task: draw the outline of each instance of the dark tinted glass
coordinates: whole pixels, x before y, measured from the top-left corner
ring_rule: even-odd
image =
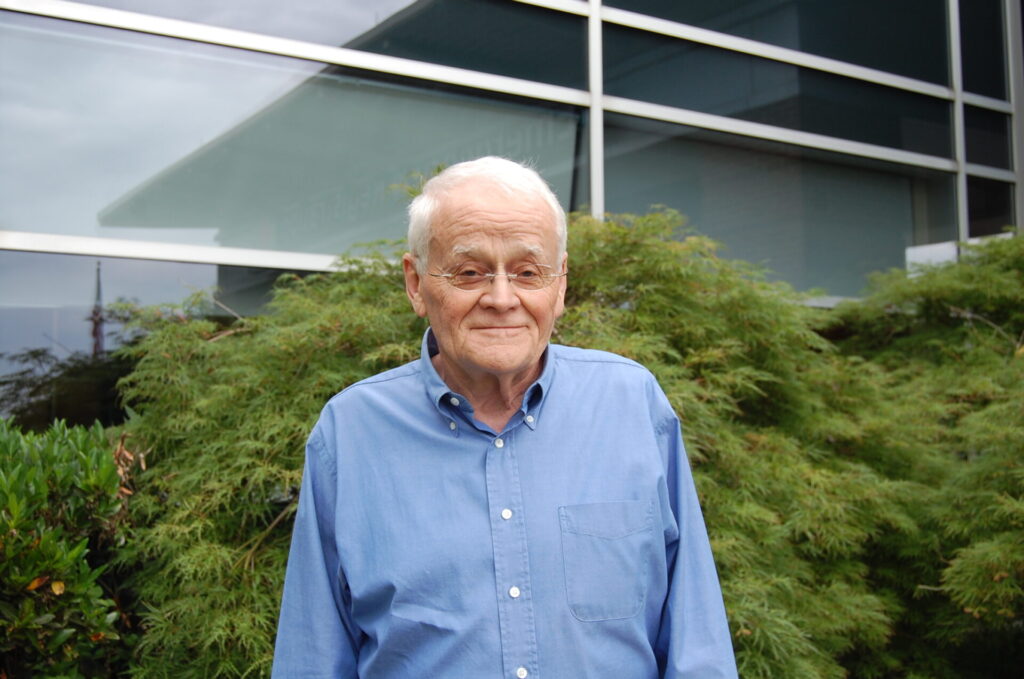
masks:
[[[505,0],[440,0],[435,2],[417,3],[401,14],[353,40],[345,46],[373,52],[522,78],[582,89],[586,89],[586,20],[582,17],[542,9]]]
[[[272,284],[284,272],[279,270],[10,251],[0,251],[0,416],[14,414],[22,426],[44,428],[53,418],[62,417],[72,423],[91,424],[96,418],[108,425],[122,418],[113,384],[131,367],[126,360],[112,355],[112,351],[129,339],[109,303],[121,301],[145,305],[180,302],[197,290],[217,290],[217,300],[236,313],[246,315],[259,312],[269,297]],[[222,307],[210,307],[211,316],[230,316]]]
[[[1013,209],[1012,184],[984,178],[968,176],[967,180],[968,190],[969,233],[971,237],[997,234],[1003,232],[1005,227],[1014,224]]]
[[[982,164],[1011,170],[1010,138],[1009,127],[1010,120],[1008,115],[993,111],[965,105],[966,158],[968,162]]]
[[[665,205],[681,212],[695,230],[724,243],[723,257],[744,259],[767,267],[775,278],[787,281],[800,289],[823,288],[831,295],[856,295],[863,290],[868,272],[903,266],[907,246],[955,239],[954,175],[829,153],[682,126],[610,114],[606,115],[606,207],[613,212],[646,213],[654,205]]]
[[[586,88],[585,18],[505,0],[436,0],[429,2],[402,0],[298,0],[290,3],[277,0],[190,0],[170,2],[166,0],[99,0],[97,4],[167,17],[442,64],[578,88]]]
[[[605,4],[683,23],[937,83],[948,84],[947,20],[945,0],[792,0],[768,3],[750,0],[606,0]]]
[[[608,94],[632,98],[729,117],[940,156],[951,156],[949,103],[942,100],[778,62],[612,25],[605,25],[605,90]]]
[[[1002,0],[962,0],[959,4],[963,84],[964,90],[1000,99],[1007,99],[1006,84],[1005,45],[1003,23]]]

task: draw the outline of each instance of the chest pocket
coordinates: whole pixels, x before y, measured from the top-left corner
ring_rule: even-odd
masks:
[[[565,506],[559,508],[565,583],[570,610],[577,619],[587,622],[634,617],[642,608],[645,602],[652,530],[652,502],[623,501]]]

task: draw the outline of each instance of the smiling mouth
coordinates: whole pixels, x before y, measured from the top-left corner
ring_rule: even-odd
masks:
[[[510,332],[522,330],[526,326],[519,325],[514,326],[483,326],[472,328],[475,330],[489,332]]]

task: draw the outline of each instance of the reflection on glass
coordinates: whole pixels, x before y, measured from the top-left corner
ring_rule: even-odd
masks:
[[[609,114],[605,133],[606,147],[607,206],[610,211],[642,213],[659,203],[681,211],[696,230],[724,243],[724,256],[759,263],[799,289],[822,288],[832,295],[856,295],[862,291],[867,273],[903,265],[907,246],[953,239],[956,233],[952,175],[869,161],[855,163],[851,158],[685,127]]]
[[[175,19],[335,46],[340,46],[381,24],[407,7],[416,3],[412,0],[376,0],[369,2],[358,0],[292,0],[288,3],[277,0],[162,0],[91,0],[91,4]]]
[[[944,0],[785,0],[768,3],[749,0],[604,0],[608,5],[864,66],[941,84],[948,84],[948,64],[946,4]]]
[[[129,368],[125,361],[110,354],[126,340],[116,316],[106,306],[121,301],[144,305],[179,303],[197,291],[216,291],[217,301],[241,316],[259,312],[268,299],[273,282],[284,272],[277,270],[10,251],[0,251],[0,416],[15,413],[24,426],[44,426],[57,416],[87,424],[97,418],[109,423],[119,419],[114,382]],[[227,310],[219,310],[218,315],[228,316]]]
[[[585,18],[504,0],[300,0],[288,3],[277,0],[216,0],[212,2],[196,0],[99,0],[95,4],[218,26],[401,57],[585,89]]]
[[[406,194],[397,186],[408,182],[412,172],[430,173],[436,166],[491,153],[532,162],[570,208],[580,114],[562,107],[536,106],[375,81],[316,63],[3,12],[0,25],[0,229],[333,254],[357,243],[404,236]]]
[[[586,20],[582,17],[504,0],[420,0],[374,29],[349,42],[344,46],[378,53],[521,78],[581,89],[586,89]]]
[[[605,25],[605,93],[719,115],[945,157],[951,156],[950,109],[947,101],[770,60],[613,25]]]
[[[971,106],[964,106],[965,122],[965,140],[967,161],[1011,170],[1009,116],[998,112]]]
[[[969,236],[973,237],[991,235],[1002,233],[1007,227],[1014,224],[1013,207],[1012,184],[980,177],[967,176]]]
[[[966,91],[1006,100],[1007,96],[1006,83],[1006,58],[1003,22],[1003,2],[999,0],[960,0],[959,5],[960,29],[962,58],[963,86]]]

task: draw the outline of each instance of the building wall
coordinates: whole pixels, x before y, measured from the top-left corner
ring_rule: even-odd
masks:
[[[725,254],[759,263],[796,287],[841,296],[857,295],[870,271],[903,265],[906,247],[996,233],[1019,220],[1021,41],[1021,0],[688,0],[530,0],[297,0],[99,0],[93,4],[50,0],[0,0],[0,376],[24,369],[27,349],[59,359],[92,351],[98,263],[104,304],[121,298],[144,304],[176,301],[195,290],[220,286],[220,299],[243,314],[257,310],[277,272],[327,270],[335,256],[357,243],[404,235],[404,185],[444,164],[491,153],[531,162],[549,179],[567,209],[639,213],[661,204],[681,211],[693,228],[725,243]]]

